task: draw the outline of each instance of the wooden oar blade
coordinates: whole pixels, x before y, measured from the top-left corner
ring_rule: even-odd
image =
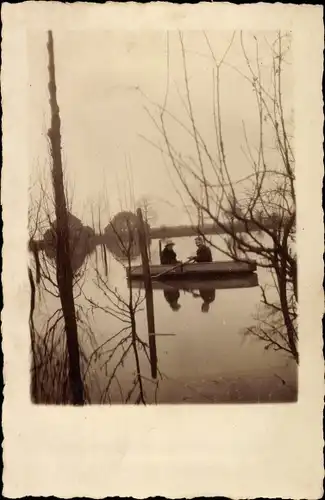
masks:
[[[175,270],[180,267],[189,263],[189,262],[194,259],[192,258],[184,262],[181,262],[176,265],[170,269],[169,269],[158,274],[159,275],[152,276],[152,279],[156,279]]]

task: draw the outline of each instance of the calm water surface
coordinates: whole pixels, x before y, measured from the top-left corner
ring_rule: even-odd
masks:
[[[163,290],[154,290],[154,305],[159,376],[158,383],[151,379],[149,362],[143,350],[139,350],[140,367],[147,403],[275,402],[279,401],[295,401],[297,396],[297,371],[294,361],[282,351],[266,350],[264,342],[251,335],[244,335],[248,328],[256,324],[256,317],[262,305],[260,288],[256,286],[251,288],[225,289],[215,289],[215,298],[206,314],[201,310],[203,301],[201,297],[193,297],[191,291],[179,290],[179,309],[175,312],[167,301]],[[123,346],[117,349],[111,360],[112,348],[124,337],[123,331],[100,350],[100,356],[93,356],[88,372],[90,397],[92,403],[106,402],[121,403],[127,398],[137,373],[134,353],[132,349],[125,357],[123,364],[116,369],[119,359],[123,353]],[[101,309],[109,306],[109,298],[99,289],[96,277],[96,260],[94,254],[88,259],[82,295],[77,298],[77,302],[87,313],[87,320],[93,336],[92,344],[85,333],[80,335],[84,350],[90,355],[96,345],[100,345],[118,333],[127,324]],[[129,292],[124,267],[112,257],[108,255],[108,283],[112,290],[128,302]],[[193,238],[175,238],[175,249],[179,258],[184,260],[195,252]],[[137,334],[145,342],[149,342],[144,301],[136,315]],[[40,326],[58,306],[56,300],[48,294],[38,313],[38,322]],[[259,284],[271,284],[271,277],[268,271],[258,270]],[[159,263],[158,242],[154,241],[151,250],[152,263]],[[213,260],[228,260],[223,254],[213,249]],[[106,394],[105,389],[114,371],[115,376]],[[92,311],[88,299],[99,307]],[[135,259],[131,265],[140,264],[140,259]],[[134,289],[134,297],[143,292]],[[130,397],[130,402],[134,404],[134,398]]]

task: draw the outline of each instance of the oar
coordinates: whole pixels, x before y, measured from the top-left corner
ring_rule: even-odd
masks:
[[[193,256],[192,258],[190,258],[186,261],[185,262],[181,262],[176,265],[170,269],[169,269],[166,271],[164,271],[159,274],[152,277],[152,279],[155,279],[164,275],[190,262],[194,260]]]

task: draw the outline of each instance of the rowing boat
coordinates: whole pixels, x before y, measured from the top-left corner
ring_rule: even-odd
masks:
[[[212,290],[250,288],[258,286],[258,277],[256,273],[252,273],[235,278],[231,277],[220,279],[195,279],[191,280],[187,279],[174,279],[171,281],[152,280],[152,286],[153,290],[161,290],[165,291],[180,290],[188,291],[201,290]],[[128,285],[135,289],[144,289],[144,284],[143,280],[132,280]]]
[[[238,275],[239,276],[255,272],[257,267],[255,261],[246,262],[226,261],[217,261],[219,262],[203,263],[187,263],[176,265],[150,265],[150,274],[152,279],[166,280],[177,279],[191,279],[195,278],[200,279],[216,277],[226,277]],[[128,272],[128,278],[132,280],[139,280],[144,279],[144,272],[142,266],[132,266]]]

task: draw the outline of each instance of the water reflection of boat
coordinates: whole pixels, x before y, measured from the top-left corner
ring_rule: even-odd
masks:
[[[245,276],[239,277],[230,277],[222,279],[206,280],[208,279],[200,280],[187,280],[175,279],[171,282],[152,280],[152,289],[157,290],[169,291],[178,290],[192,291],[199,290],[205,290],[205,291],[222,289],[245,288],[249,288],[258,286],[258,277],[256,273],[252,273]],[[132,280],[132,288],[144,289],[144,284],[142,280]]]

